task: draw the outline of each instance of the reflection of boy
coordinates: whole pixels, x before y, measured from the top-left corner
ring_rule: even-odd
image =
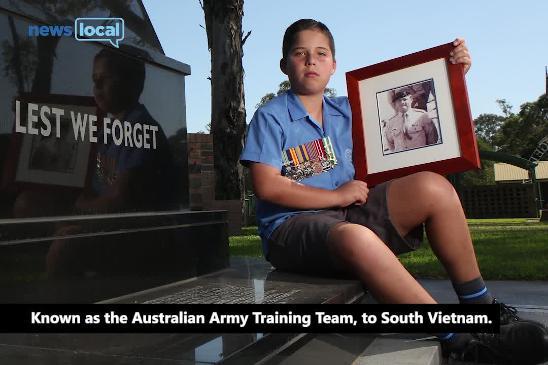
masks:
[[[97,152],[95,162],[95,174],[93,177],[92,185],[95,192],[99,194],[105,193],[109,186],[115,184],[118,176],[134,168],[139,167],[147,163],[151,163],[150,159],[154,157],[154,149],[139,148],[135,146],[122,144],[117,145],[112,137],[107,135],[106,139],[106,143],[100,143],[97,148]],[[160,129],[159,125],[149,113],[145,106],[141,104],[136,104],[132,110],[124,117],[123,121],[133,125],[137,123],[156,126]],[[163,142],[165,138],[163,133],[159,134],[160,140]],[[166,147],[162,142],[160,147]]]
[[[434,144],[438,141],[438,132],[433,122],[425,111],[412,107],[413,98],[411,94],[408,90],[402,90],[394,93],[392,99],[393,105],[396,111],[395,115],[388,119],[386,123],[385,136],[387,140],[390,151],[396,152],[421,147]]]
[[[142,210],[168,210],[174,202],[175,183],[174,170],[166,136],[160,126],[138,100],[144,87],[145,75],[145,66],[143,62],[108,49],[104,49],[95,56],[93,70],[94,94],[97,105],[101,111],[124,123],[126,121],[133,125],[137,122],[157,127],[156,138],[156,149],[138,148],[134,146],[116,145],[110,135],[106,143],[98,142],[91,184],[77,200],[75,210],[86,213],[115,212]],[[51,244],[46,260],[47,271],[51,276],[93,272],[125,271],[122,262],[132,265],[142,256],[134,260],[128,259],[135,251],[135,237],[128,238],[104,239],[64,239],[56,240]],[[81,232],[83,228],[78,225],[64,225],[57,230],[56,235],[61,236],[73,235]],[[98,130],[98,135],[104,133]],[[126,260],[120,260],[123,256]]]
[[[145,73],[145,66],[142,61],[128,57],[111,50],[104,49],[95,56],[93,74],[95,100],[102,111],[123,122],[147,124],[158,128],[156,149],[138,148],[134,146],[116,145],[110,137],[106,144],[98,143],[95,162],[95,170],[91,184],[91,190],[77,201],[77,209],[84,211],[112,211],[141,209],[165,209],[170,202],[175,187],[168,185],[173,183],[171,160],[166,137],[161,127],[151,116],[144,105],[137,102],[144,87]]]

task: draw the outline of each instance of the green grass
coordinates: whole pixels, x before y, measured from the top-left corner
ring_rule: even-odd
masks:
[[[531,223],[538,224],[538,220],[531,219],[525,218],[504,218],[502,219],[468,219],[467,221],[470,226],[479,225],[499,225],[520,224],[526,224]]]
[[[261,240],[258,234],[257,226],[251,226],[249,227],[242,227],[242,235],[238,236],[233,236],[229,237],[230,254],[236,256],[262,257],[262,251]]]
[[[229,238],[230,254],[236,256],[241,256],[262,257],[262,250],[260,237],[257,235],[246,235],[242,236],[233,236]]]
[[[485,279],[496,280],[548,280],[548,224],[533,220],[517,218],[519,219],[472,219],[468,221],[482,274]],[[427,242],[417,251],[403,255],[400,258],[405,267],[417,277],[428,278],[447,278],[445,271],[432,252]],[[260,257],[262,256],[260,239],[256,227],[244,227],[243,235],[230,237],[230,247],[232,255]]]

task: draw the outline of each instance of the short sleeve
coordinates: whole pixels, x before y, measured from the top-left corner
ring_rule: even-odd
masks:
[[[240,157],[240,161],[244,166],[248,166],[250,162],[256,162],[270,165],[280,170],[282,169],[283,130],[280,124],[272,114],[259,109],[252,119],[246,134],[246,138],[244,148]]]

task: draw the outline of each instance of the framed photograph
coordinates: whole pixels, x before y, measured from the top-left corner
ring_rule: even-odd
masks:
[[[71,112],[76,113],[97,115],[97,108],[93,97],[66,95],[56,95],[38,96],[30,94],[24,94],[16,98],[19,103],[19,122],[20,126],[27,129],[26,133],[16,132],[14,126],[12,149],[10,159],[13,165],[11,173],[11,183],[20,184],[34,184],[80,188],[84,187],[88,173],[91,147],[86,126],[86,138],[76,138],[74,131]],[[28,124],[28,103],[36,104],[38,109],[33,109],[33,114],[36,119],[32,126],[39,130],[34,134],[29,133]],[[52,108],[62,109],[64,113],[59,117],[59,123],[56,122],[56,116],[51,113]],[[42,116],[49,120],[50,127],[46,128]],[[42,112],[42,106],[47,106],[51,112]],[[49,129],[46,133],[40,129]]]
[[[440,46],[355,70],[346,73],[348,94],[352,112],[353,159],[356,172],[356,178],[367,182],[372,186],[388,180],[421,171],[432,171],[443,174],[460,172],[481,167],[464,77],[463,66],[451,64],[448,59],[453,46],[449,43]]]

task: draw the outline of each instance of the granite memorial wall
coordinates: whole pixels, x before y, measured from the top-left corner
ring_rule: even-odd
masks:
[[[185,104],[185,77],[190,74],[190,66],[166,57],[141,2],[63,1],[46,2],[1,0],[0,5],[0,290],[0,302],[93,302],[220,269],[228,265],[226,213],[217,211],[190,212],[189,207],[187,143]],[[108,19],[124,19],[117,27],[125,32],[108,41],[80,41],[74,35],[76,18],[104,18],[104,29],[117,22]]]

